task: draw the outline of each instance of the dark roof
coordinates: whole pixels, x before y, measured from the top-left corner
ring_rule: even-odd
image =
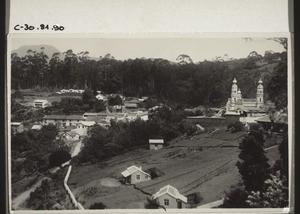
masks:
[[[82,120],[84,119],[82,115],[46,115],[45,114],[44,119],[49,119],[64,120]]]

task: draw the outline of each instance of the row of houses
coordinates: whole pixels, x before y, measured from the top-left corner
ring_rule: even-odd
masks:
[[[176,208],[180,209],[182,208],[186,208],[187,202],[187,197],[179,193],[179,191],[174,187],[170,185],[166,185],[160,189],[155,193],[151,196],[151,199],[156,201],[157,203],[165,208]],[[142,166],[138,167],[134,165],[129,167],[121,173],[124,179],[125,183],[130,184],[136,184],[142,182],[146,182],[151,180],[151,178],[150,174],[142,170]]]

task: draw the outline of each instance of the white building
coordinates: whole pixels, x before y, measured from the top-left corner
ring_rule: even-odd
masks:
[[[164,140],[162,139],[149,139],[149,146],[150,150],[158,150],[162,148],[163,148],[164,142]]]
[[[33,105],[33,107],[38,108],[44,108],[50,106],[50,104],[47,100],[43,100],[37,99],[38,100],[34,100]]]
[[[134,165],[132,166],[127,168],[125,171],[121,172],[122,175],[125,179],[125,183],[135,184],[138,183],[151,180],[151,175],[143,171],[141,166],[139,167],[138,167]]]
[[[81,136],[85,136],[87,135],[89,130],[91,130],[91,128],[97,123],[94,121],[83,121],[81,122],[76,125],[76,129],[72,130],[75,131]]]
[[[184,196],[180,194],[178,190],[174,187],[170,185],[167,185],[159,190],[158,192],[152,195],[152,199],[158,201],[158,203],[166,208],[179,208],[177,209],[185,208],[187,204],[187,197]]]

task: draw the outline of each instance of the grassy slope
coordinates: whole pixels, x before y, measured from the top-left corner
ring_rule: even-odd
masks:
[[[235,165],[239,151],[237,147],[243,136],[241,132],[233,134],[221,130],[210,134],[204,134],[195,136],[191,139],[178,139],[170,144],[172,145],[158,151],[152,151],[144,149],[137,149],[113,158],[107,162],[93,165],[77,166],[74,167],[70,177],[69,184],[79,201],[87,208],[94,202],[102,202],[109,208],[143,208],[148,195],[141,192],[153,194],[162,187],[168,184],[175,186],[184,195],[199,191],[204,199],[201,204],[208,203],[225,197],[225,191],[229,190],[230,186],[236,184],[240,178],[237,168]],[[150,181],[137,184],[135,187],[143,191],[136,190],[131,186],[104,187],[101,183],[101,179],[106,178],[122,179],[120,172],[133,164],[144,167],[142,168],[146,170],[154,166],[164,172],[164,175],[156,178]],[[272,165],[279,156],[277,147],[266,152]],[[198,150],[201,145],[202,151]],[[226,147],[228,146],[237,146],[235,147]]]

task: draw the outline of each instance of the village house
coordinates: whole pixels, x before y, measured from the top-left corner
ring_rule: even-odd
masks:
[[[20,122],[11,122],[11,132],[14,134],[18,133],[22,133],[24,130],[24,125]]]
[[[50,104],[47,100],[43,100],[37,99],[38,100],[34,100],[33,105],[33,107],[38,108],[44,108],[50,106]]]
[[[141,166],[139,167],[138,167],[134,165],[132,166],[131,166],[121,173],[125,180],[125,183],[134,184],[142,182],[151,180],[151,175],[143,171]]]
[[[149,149],[152,150],[158,150],[162,148],[163,148],[164,142],[164,140],[162,139],[149,139]]]
[[[167,185],[159,190],[158,192],[152,195],[152,199],[155,200],[157,200],[158,203],[166,208],[177,208],[179,209],[188,207],[187,206],[187,197],[184,196],[180,194],[178,190],[170,185]]]
[[[83,121],[84,121],[84,117],[81,115],[45,115],[43,119],[43,125],[47,125],[51,124],[55,125],[59,127],[64,127],[75,126],[79,123]]]
[[[72,130],[75,131],[81,136],[85,136],[87,135],[89,130],[91,130],[91,128],[97,123],[94,121],[83,121],[81,122],[76,125],[76,129]]]
[[[63,139],[70,141],[75,141],[80,139],[80,135],[75,131],[71,130],[73,131],[70,131],[66,132],[62,135]]]

